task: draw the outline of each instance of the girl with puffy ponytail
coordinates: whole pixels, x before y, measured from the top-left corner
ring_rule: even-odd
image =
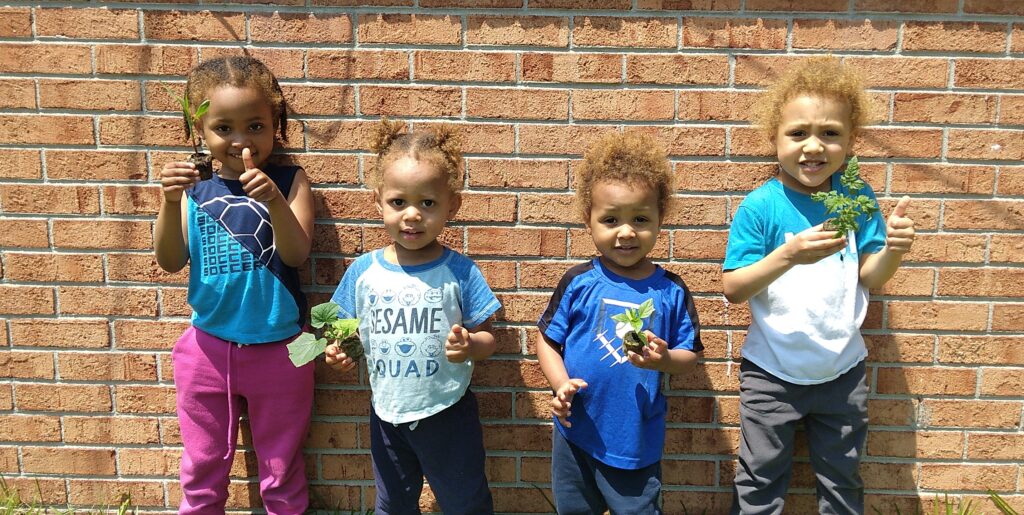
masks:
[[[473,261],[437,241],[447,223],[460,208],[463,164],[458,134],[448,126],[402,134],[405,124],[383,120],[371,145],[378,158],[369,182],[391,244],[358,257],[347,270],[332,299],[339,307],[338,317],[359,318],[372,394],[370,420],[371,452],[377,493],[375,514],[420,514],[418,506],[425,476],[444,514],[493,514],[493,504],[484,472],[484,450],[477,401],[468,388],[475,363],[489,358],[496,348],[490,319],[501,306]],[[341,372],[357,366],[336,344],[327,348],[327,363]]]

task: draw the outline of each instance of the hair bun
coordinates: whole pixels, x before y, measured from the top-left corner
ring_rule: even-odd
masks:
[[[379,156],[386,154],[392,144],[400,135],[400,133],[406,124],[397,121],[391,122],[386,117],[381,119],[376,132],[371,142],[370,149]]]

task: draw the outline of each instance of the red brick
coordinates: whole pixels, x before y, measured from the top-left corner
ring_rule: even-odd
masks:
[[[504,307],[498,314],[498,321],[534,323],[546,307],[549,299],[549,295],[515,294],[499,294],[499,299]],[[534,387],[546,387],[548,382],[538,375],[539,379],[532,381]],[[494,385],[505,384],[495,379]],[[539,369],[535,372],[539,374]]]
[[[663,225],[692,225],[696,226],[709,225],[724,225],[726,221],[726,203],[724,197],[678,196],[672,198],[666,209]]]
[[[315,397],[316,415],[323,415],[361,416],[365,417],[369,415],[370,403],[369,391],[316,390]]]
[[[912,51],[976,52],[983,53],[1003,53],[1006,48],[1006,24],[971,22],[942,22],[909,22],[904,25],[903,40],[903,51]]]
[[[775,82],[779,76],[791,67],[807,59],[807,57],[791,55],[755,54],[757,55],[735,55],[734,82],[738,85],[752,85],[765,86]]]
[[[765,50],[770,49],[780,50],[786,48],[787,22],[783,20],[756,18],[750,19],[726,18],[683,17],[682,47],[740,48]]]
[[[95,353],[70,352],[57,354],[61,379],[82,380],[109,382],[116,381],[157,381],[157,369],[155,356],[151,354],[125,353],[113,353],[109,352]]]
[[[337,115],[355,115],[355,92],[351,86],[328,85],[324,86],[305,86],[287,85],[282,88],[286,100],[291,112],[295,114]]]
[[[989,260],[993,263],[1007,262],[1016,263],[1024,262],[1024,239],[1021,235],[1007,234],[993,234],[991,237]]]
[[[468,161],[469,165],[469,186],[474,187],[527,187],[564,188],[568,186],[568,161],[523,160],[473,159]]]
[[[300,49],[285,49],[241,47],[203,47],[203,59],[210,59],[220,57],[247,55],[261,60],[279,80],[286,78],[305,78],[304,67],[304,57],[305,51]]]
[[[526,223],[577,223],[579,218],[575,208],[574,196],[563,194],[548,194],[522,194],[520,200],[519,221]]]
[[[531,0],[528,7],[532,8],[565,9],[624,9],[628,10],[631,6],[631,0]]]
[[[115,466],[115,454],[113,449],[88,449],[24,447],[22,453],[23,472],[31,473],[113,475],[116,473]]]
[[[521,16],[472,16],[468,16],[466,39],[467,44],[472,45],[533,46],[568,47],[568,19],[563,17]]]
[[[333,50],[310,49],[308,57],[308,74],[310,78],[355,79],[407,80],[410,74],[408,52],[392,51]]]
[[[129,9],[59,8],[55,9],[36,9],[36,36],[50,36],[85,39],[139,39],[138,22],[138,11]]]
[[[958,4],[958,0],[905,0],[898,3],[894,3],[887,0],[855,0],[855,11],[862,12],[909,12],[932,13],[953,13],[957,12]]]
[[[198,57],[197,50],[192,47],[164,45],[102,45],[96,47],[96,71],[100,74],[146,74],[183,76],[187,74],[190,69],[198,63]]]
[[[53,354],[49,352],[11,351],[0,351],[0,368],[3,372],[2,377],[21,379],[34,379],[51,380],[55,379]]]
[[[1024,329],[1024,304],[997,303],[993,306],[992,325],[992,329],[998,331],[1002,330],[1019,331]]]
[[[836,11],[845,12],[848,7],[847,3],[842,0],[826,0],[811,4],[797,0],[747,0],[746,9],[750,11],[808,11]]]
[[[469,254],[474,255],[538,256],[564,256],[566,251],[566,235],[564,229],[499,228],[495,227],[468,227]]]
[[[27,7],[22,8],[16,7],[4,7],[0,9],[0,37],[8,38],[23,37],[32,37],[32,28],[31,9]]]
[[[737,11],[740,7],[740,0],[638,0],[637,5],[637,9],[663,10],[686,10],[709,11]]]
[[[922,402],[922,419],[921,426],[926,427],[961,427],[984,428],[1004,428],[1008,429],[1017,427],[1020,421],[1021,403],[1017,402],[966,400],[949,400],[927,399]]]
[[[53,74],[57,73],[80,74],[92,74],[91,53],[89,45],[74,45],[59,43],[32,43],[28,44],[10,43],[0,43],[0,72],[31,73],[42,73]]]
[[[982,367],[982,378],[980,388],[980,392],[982,396],[1018,396],[1024,386],[1024,368],[1012,369],[1000,367],[998,368]]]
[[[897,93],[895,99],[893,121],[907,122],[954,123],[985,123],[990,124],[995,121],[996,97],[991,95],[954,95],[923,93]]]
[[[1017,24],[1013,24],[1011,34],[1010,51],[1016,53],[1024,51],[1024,26]]]
[[[1024,195],[1024,167],[1014,167],[1005,166],[1000,167],[998,193],[1002,195]]]
[[[0,312],[7,314],[42,314],[47,315],[55,313],[55,307],[52,287],[39,287],[0,285]]]
[[[463,192],[462,197],[462,204],[459,211],[454,220],[458,222],[470,221],[477,222],[514,222],[516,217],[516,210],[517,200],[514,194]]]
[[[868,361],[879,362],[892,362],[907,363],[922,362],[931,363],[933,359],[933,352],[935,337],[930,335],[884,334],[880,335],[865,335],[865,342],[868,349]]]
[[[11,338],[14,346],[46,347],[85,348],[103,348],[109,346],[108,324],[106,320],[92,320],[75,318],[73,319],[21,319],[11,320]]]
[[[137,350],[170,350],[177,339],[190,324],[183,322],[125,320],[115,320],[114,327],[115,348],[124,350],[128,349]]]
[[[318,121],[306,121],[307,143],[310,149],[319,150],[362,150],[368,148],[372,137],[376,130],[377,125],[371,122],[357,121]]]
[[[519,126],[519,152],[533,154],[565,154],[582,155],[587,148],[601,137],[614,130],[614,127],[589,125],[558,125],[524,124]]]
[[[1020,287],[1024,279],[1024,269],[1008,268],[986,268],[982,269],[962,268],[944,268],[939,272],[938,295],[955,296],[980,296],[1019,297],[1024,296],[1024,292]]]
[[[1024,131],[969,129],[951,129],[948,136],[947,157],[954,159],[1010,160],[1017,161],[1024,159],[1024,145],[1021,141]]]
[[[1024,364],[1024,338],[1010,336],[939,336],[939,358],[940,362],[955,363],[1012,365],[1019,365]]]
[[[971,433],[969,437],[967,457],[976,460],[1012,460],[1019,461],[1024,460],[1024,436],[1011,434],[989,433]]]
[[[40,156],[40,152],[36,150],[4,149],[0,149],[0,178],[23,179],[39,179],[42,175],[42,168]]]
[[[421,0],[417,3],[419,7],[462,7],[485,8],[517,8],[523,6],[523,0]],[[355,0],[356,3],[361,4],[367,3],[363,0]]]
[[[522,80],[529,81],[568,83],[620,83],[622,79],[622,72],[621,65],[623,56],[618,54],[590,53],[586,54],[572,53],[524,53],[521,58],[522,62]]]
[[[678,24],[675,18],[634,18],[587,16],[579,16],[574,19],[573,42],[575,46],[668,48],[677,48]]]
[[[36,384],[15,384],[15,396],[17,400],[17,409],[25,411],[62,411],[85,412],[110,412],[112,408],[110,393],[110,387],[106,385]]]
[[[415,53],[414,79],[420,81],[488,82],[515,82],[516,63],[515,54],[510,52],[465,52],[420,50]],[[528,54],[524,54],[524,62]],[[526,67],[524,63],[524,77]]]
[[[239,12],[185,11],[144,11],[143,16],[144,29],[147,40],[182,40],[205,41],[242,41],[246,40],[245,27],[245,15]]]
[[[103,269],[102,256],[97,254],[61,254],[39,253],[21,253],[7,252],[5,256],[5,277],[12,280],[32,282],[55,282],[59,281],[74,282],[103,282]]]
[[[64,416],[62,421],[64,441],[68,443],[105,444],[159,444],[158,420],[154,418],[132,417],[96,417]]]
[[[919,487],[927,489],[952,490],[976,490],[985,491],[991,489],[1000,491],[1007,490],[1013,490],[1016,484],[1015,474],[1017,470],[1016,465],[1002,465],[988,464],[984,465],[962,464],[947,464],[926,463],[921,466]]]
[[[985,260],[986,237],[979,235],[949,234],[938,234],[918,233],[911,252],[904,257],[904,262],[972,262],[979,263]]]
[[[778,168],[776,163],[747,163],[703,162],[680,162],[675,164],[675,173],[677,181],[677,189],[684,191],[732,191],[747,192],[756,188],[775,175]]]
[[[18,79],[14,80],[0,80],[0,108],[11,109],[35,109],[37,106],[36,101],[35,82],[31,80],[25,80]]]
[[[315,211],[318,218],[348,218],[377,219],[378,215],[372,199],[372,192],[368,190],[330,189],[316,189],[314,193]]]
[[[327,184],[338,184],[353,185],[359,183],[358,168],[358,157],[353,155],[320,154],[308,153],[294,155],[294,163],[304,169],[312,185]]]
[[[609,120],[638,120],[642,121],[665,120],[672,120],[674,113],[674,91],[622,90],[574,90],[572,98],[572,109],[574,118],[580,120],[586,119]]]
[[[5,211],[12,213],[75,214],[99,214],[99,192],[95,187],[83,186],[66,186],[35,184],[11,184],[0,187],[0,200],[3,204]]]
[[[102,187],[103,199],[103,214],[114,214],[137,215],[143,214],[155,215],[159,212],[163,199],[161,188],[156,185],[151,186],[106,186]]]
[[[570,268],[581,263],[577,261],[538,261],[536,262],[521,262],[519,275],[520,279],[519,288],[530,289],[553,289],[566,271]]]
[[[564,90],[532,89],[491,89],[470,88],[466,89],[466,117],[554,120],[564,120],[568,118],[568,92]]]
[[[877,369],[877,380],[875,386],[876,391],[881,394],[945,395],[974,395],[975,387],[977,373],[974,369],[954,368],[894,368],[886,367]]]
[[[462,39],[460,17],[448,15],[396,14],[370,14],[358,16],[358,39],[360,44],[375,43],[424,44],[445,45],[460,45]]]
[[[728,231],[701,230],[675,230],[673,234],[673,257],[678,259],[691,260],[724,260]]]
[[[659,126],[644,127],[640,126],[629,126],[630,131],[642,132],[654,138],[659,144],[663,146],[669,156],[719,156],[724,154],[725,142],[725,129],[719,127],[687,126],[675,125],[671,127]]]
[[[713,85],[728,83],[729,68],[728,58],[724,56],[702,55],[660,55],[628,54],[626,58],[626,80],[630,83],[679,84],[690,84]]]
[[[935,282],[935,274],[934,270],[917,268],[900,268],[894,275],[883,287],[871,290],[872,294],[890,295],[897,296],[931,296]]]
[[[917,418],[916,413],[920,401],[916,400],[902,399],[870,399],[868,403],[868,411],[871,424],[886,426],[906,426],[914,424]]]
[[[53,241],[56,248],[92,248],[135,249],[140,250],[152,248],[152,236],[151,223],[147,221],[110,221],[88,220],[61,220],[53,220]],[[87,239],[82,236],[86,234],[90,235]]]
[[[250,13],[249,26],[252,41],[271,42],[314,43],[347,43],[353,41],[352,24],[350,17],[346,14],[259,12]]]
[[[868,456],[875,456],[935,459],[961,459],[965,442],[964,434],[957,432],[920,431],[873,431],[868,433]]]
[[[58,291],[62,314],[145,316],[157,316],[157,298],[155,289],[145,288],[123,288],[119,287],[115,290],[109,287],[59,286]]]
[[[964,0],[963,11],[967,14],[990,14],[1013,15],[1024,15],[1024,6],[1018,4],[1014,2],[1008,2],[1004,0]]]
[[[109,281],[143,282],[147,283],[154,282],[168,284],[187,284],[189,271],[187,266],[177,273],[169,273],[160,268],[153,253],[137,254],[128,254],[112,253],[108,254],[107,273]]]
[[[370,455],[325,455],[321,457],[322,475],[323,479],[330,480],[369,480],[373,478],[373,473]]]
[[[1024,62],[1008,59],[976,59],[962,58],[956,60],[954,75],[954,86],[962,88],[972,88],[1019,89],[1024,88]]]
[[[175,413],[175,392],[173,386],[136,386],[120,385],[115,387],[115,394],[119,413],[140,413],[171,414]]]
[[[391,116],[402,115],[425,117],[446,117],[457,116],[461,113],[462,105],[462,97],[461,88],[455,87],[389,87],[361,86],[360,91],[360,110],[362,114]]]
[[[941,151],[942,145],[942,131],[929,129],[877,128],[870,128],[864,130],[860,137],[857,148],[858,155],[862,157],[899,157],[938,158]]]
[[[1024,229],[1024,207],[1017,201],[946,200],[943,218],[943,229],[993,229],[1020,230]]]
[[[98,151],[76,150],[72,151],[56,150],[45,150],[45,158],[48,178],[52,180],[145,180],[147,176],[145,152],[136,151]]]
[[[666,434],[665,452],[669,453],[692,454],[736,454],[739,446],[739,428],[668,428]]]
[[[866,87],[871,88],[885,87],[890,88],[945,88],[948,80],[948,60],[943,58],[909,57],[847,57],[844,62],[861,73]]]
[[[110,145],[138,145],[142,144],[155,145],[171,145],[184,147],[189,144],[182,129],[180,116],[176,117],[111,116],[101,116],[99,125],[100,143]]]
[[[988,305],[979,303],[929,302],[889,301],[889,329],[905,329],[981,331],[986,329],[988,318]]]
[[[138,481],[80,479],[69,481],[69,503],[79,505],[89,505],[120,506],[122,502],[130,496],[130,502],[133,507],[144,506],[164,507],[165,503],[164,496],[164,486],[161,482],[148,480]]]
[[[678,118],[682,120],[715,121],[727,120],[732,121],[744,121],[749,120],[752,106],[757,98],[756,94],[745,92],[699,91],[684,91],[680,93]]]
[[[893,165],[891,188],[892,194],[913,193],[953,193],[990,195],[994,193],[995,177],[995,168],[986,166],[962,166],[943,164],[906,164],[898,163]]]
[[[50,144],[93,144],[95,139],[91,116],[48,116],[34,114],[30,116],[22,115],[0,115],[0,140],[4,141],[9,144],[45,145]]]

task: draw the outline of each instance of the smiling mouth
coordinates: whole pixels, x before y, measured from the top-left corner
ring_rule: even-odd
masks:
[[[819,170],[826,165],[826,161],[805,161],[799,163],[799,166],[804,169],[815,171]]]

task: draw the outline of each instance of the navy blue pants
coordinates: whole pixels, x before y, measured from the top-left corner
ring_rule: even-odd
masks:
[[[443,512],[447,515],[480,515],[493,514],[493,503],[484,470],[485,457],[477,401],[469,390],[456,404],[436,414],[412,423],[391,424],[378,418],[371,408],[370,417],[371,454],[377,493],[375,511],[378,515],[396,515],[419,514],[419,500],[425,475]]]
[[[661,461],[640,469],[622,469],[610,466],[595,459],[565,439],[559,430],[554,428],[552,440],[552,488],[558,515],[586,515],[603,513],[607,510],[616,515],[639,515],[660,514],[659,501],[661,486]]]

